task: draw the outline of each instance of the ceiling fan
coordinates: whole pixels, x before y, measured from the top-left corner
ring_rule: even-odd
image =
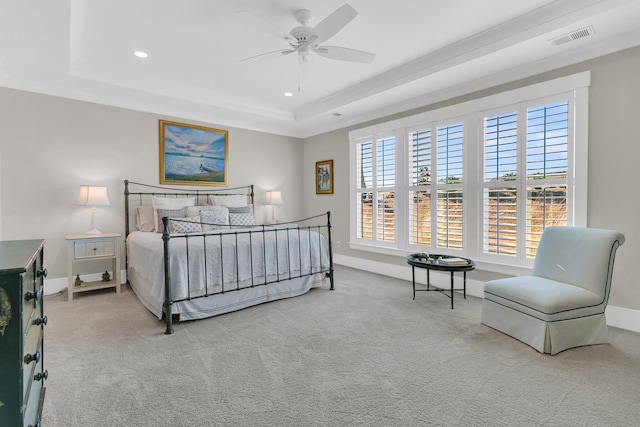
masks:
[[[297,53],[301,61],[308,61],[310,55],[314,53],[326,58],[337,60],[364,63],[371,63],[375,57],[375,54],[359,50],[336,46],[320,45],[336,34],[358,15],[357,11],[346,3],[327,17],[314,27],[308,26],[313,14],[308,10],[304,9],[296,11],[293,16],[300,25],[288,33],[267,22],[272,32],[289,43],[290,48],[265,53],[243,59],[239,62],[274,57]],[[246,11],[241,11],[244,13],[265,23],[262,19]]]

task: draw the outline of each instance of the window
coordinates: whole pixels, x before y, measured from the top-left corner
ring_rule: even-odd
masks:
[[[437,181],[436,185],[437,197],[437,248],[463,249],[463,191],[462,187],[463,181],[463,123],[456,123],[437,127]]]
[[[569,123],[569,100],[530,106],[525,104],[503,113],[487,115],[483,119],[483,220],[483,253],[507,257],[523,256],[533,260],[544,227],[552,225],[567,225],[567,206]],[[519,134],[518,128],[526,130]]]
[[[542,231],[549,225],[586,225],[586,187],[587,119],[589,72],[571,76],[350,132],[352,173],[351,246],[358,249],[400,255],[418,251],[465,256],[497,265],[531,266]]]
[[[431,246],[432,227],[431,218],[431,195],[432,191],[431,186],[432,161],[431,130],[427,129],[410,132],[408,136],[409,144],[409,178],[410,182],[409,191],[409,241],[411,245],[422,246]]]
[[[484,166],[483,170],[484,180],[483,202],[484,224],[483,223],[484,252],[498,255],[515,256],[518,230],[517,188],[515,184],[518,168],[517,111],[512,111],[485,117],[484,122]]]
[[[396,239],[395,187],[396,177],[396,169],[395,165],[396,157],[395,137],[387,136],[356,143],[357,159],[356,173],[358,177],[358,182],[355,194],[356,207],[355,223],[357,239],[373,242],[387,243],[393,243]]]

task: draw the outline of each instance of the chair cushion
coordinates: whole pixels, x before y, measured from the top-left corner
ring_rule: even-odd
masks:
[[[574,285],[536,276],[520,276],[489,281],[485,285],[485,298],[513,309],[533,316],[546,321],[562,320],[596,314],[604,312],[605,304],[604,298],[590,291]]]

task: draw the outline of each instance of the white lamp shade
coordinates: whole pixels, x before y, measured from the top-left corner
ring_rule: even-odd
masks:
[[[77,201],[77,205],[102,206],[110,206],[111,204],[108,197],[106,187],[94,186],[80,185],[80,193]]]
[[[283,203],[282,197],[280,191],[267,191],[266,194],[266,204],[273,205],[282,205]]]

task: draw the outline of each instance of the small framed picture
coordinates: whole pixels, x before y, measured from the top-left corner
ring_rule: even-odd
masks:
[[[160,161],[160,184],[195,185],[227,186],[228,152],[228,131],[205,127],[160,120],[159,125]]]
[[[333,194],[333,160],[326,160],[324,161],[316,162],[316,194]]]

